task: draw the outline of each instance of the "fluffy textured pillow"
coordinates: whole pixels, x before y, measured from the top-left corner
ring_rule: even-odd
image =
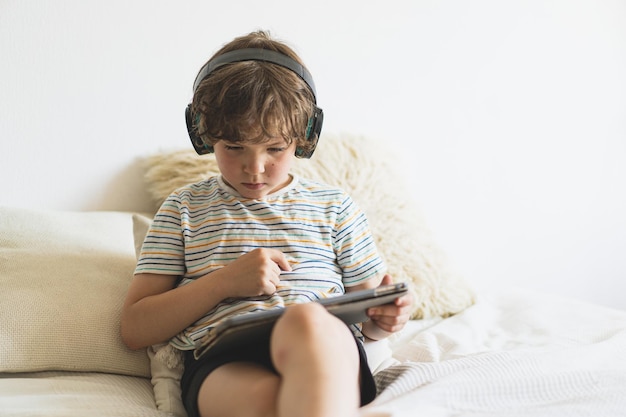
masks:
[[[133,248],[132,223],[131,214],[108,212],[76,212],[42,211],[0,207],[0,372],[27,372],[53,370],[103,372],[145,377],[150,375],[149,361],[145,351],[131,351],[122,342],[119,329],[121,309],[136,263]]]
[[[420,212],[412,202],[409,191],[403,184],[404,177],[397,164],[397,159],[386,147],[371,139],[347,135],[323,135],[312,160],[299,160],[293,171],[304,177],[338,186],[349,192],[367,214],[376,242],[394,280],[411,282],[415,303],[412,318],[440,316],[445,317],[459,312],[474,303],[474,294],[464,279],[451,268],[443,251],[433,240]],[[155,211],[172,191],[181,186],[207,178],[219,172],[213,155],[199,156],[191,150],[162,152],[144,159],[147,187],[155,202]]]

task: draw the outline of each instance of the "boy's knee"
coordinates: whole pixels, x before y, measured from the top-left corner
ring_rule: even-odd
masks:
[[[283,315],[278,322],[282,327],[289,327],[291,331],[300,331],[303,333],[313,332],[320,329],[320,327],[327,323],[332,317],[323,306],[318,303],[311,302],[309,303],[294,305],[286,309]]]
[[[288,307],[282,317],[277,321],[275,331],[278,340],[285,335],[290,343],[312,343],[318,341],[322,341],[338,333],[352,335],[347,326],[339,319],[331,314],[319,303],[312,302],[310,303],[300,304]]]
[[[312,302],[289,307],[277,322],[273,331],[271,343],[274,363],[279,366],[288,358],[293,358],[292,352],[297,356],[301,354],[303,358],[308,358],[313,361],[316,356],[321,357],[344,350],[352,349],[356,350],[356,345],[350,329],[339,319],[331,314],[319,303]]]

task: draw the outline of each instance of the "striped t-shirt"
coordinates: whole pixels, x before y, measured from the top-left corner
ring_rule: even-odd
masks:
[[[276,293],[268,296],[224,300],[195,323],[170,341],[174,346],[183,350],[193,349],[198,341],[221,320],[230,315],[278,308],[344,293],[346,287],[357,285],[383,272],[386,267],[379,256],[365,216],[350,197],[342,190],[294,176],[290,184],[281,190],[262,199],[248,199],[241,196],[218,176],[180,188],[167,198],[156,215],[144,242],[135,273],[171,274],[181,277],[179,286],[185,285],[230,263],[240,256],[257,248],[273,248],[283,252],[293,268],[291,272],[282,272]]]

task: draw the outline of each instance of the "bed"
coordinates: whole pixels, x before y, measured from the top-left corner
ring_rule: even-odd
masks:
[[[344,186],[367,212],[377,244],[395,279],[409,282],[415,301],[412,319],[403,331],[384,341],[368,343],[366,347],[380,394],[375,401],[359,411],[361,417],[522,415],[527,416],[603,416],[626,415],[626,312],[523,289],[494,289],[478,294],[435,242],[417,206],[407,199],[393,161],[378,144],[361,137],[324,137],[314,158],[296,167],[299,174]],[[178,385],[181,370],[162,345],[142,351],[129,351],[119,336],[119,314],[151,213],[55,211],[43,208],[0,207],[0,416],[167,416],[184,417]],[[142,162],[146,181],[156,208],[169,192],[180,185],[215,174],[214,160],[196,157],[189,151],[173,150],[150,155]]]

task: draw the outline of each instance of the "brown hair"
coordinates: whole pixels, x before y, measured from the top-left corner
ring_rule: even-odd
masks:
[[[307,123],[313,114],[315,106],[315,97],[306,83],[296,74],[290,70],[276,64],[260,61],[243,61],[228,64],[216,70],[199,84],[194,94],[192,105],[193,116],[197,121],[198,134],[206,144],[213,145],[220,140],[235,142],[246,140],[262,141],[275,136],[281,136],[290,144],[295,140],[298,147],[307,149],[310,142],[306,140]],[[303,65],[302,61],[293,50],[284,44],[271,38],[267,32],[257,31],[235,39],[221,48],[212,58],[234,50],[249,48],[259,48],[272,50],[285,55]]]

